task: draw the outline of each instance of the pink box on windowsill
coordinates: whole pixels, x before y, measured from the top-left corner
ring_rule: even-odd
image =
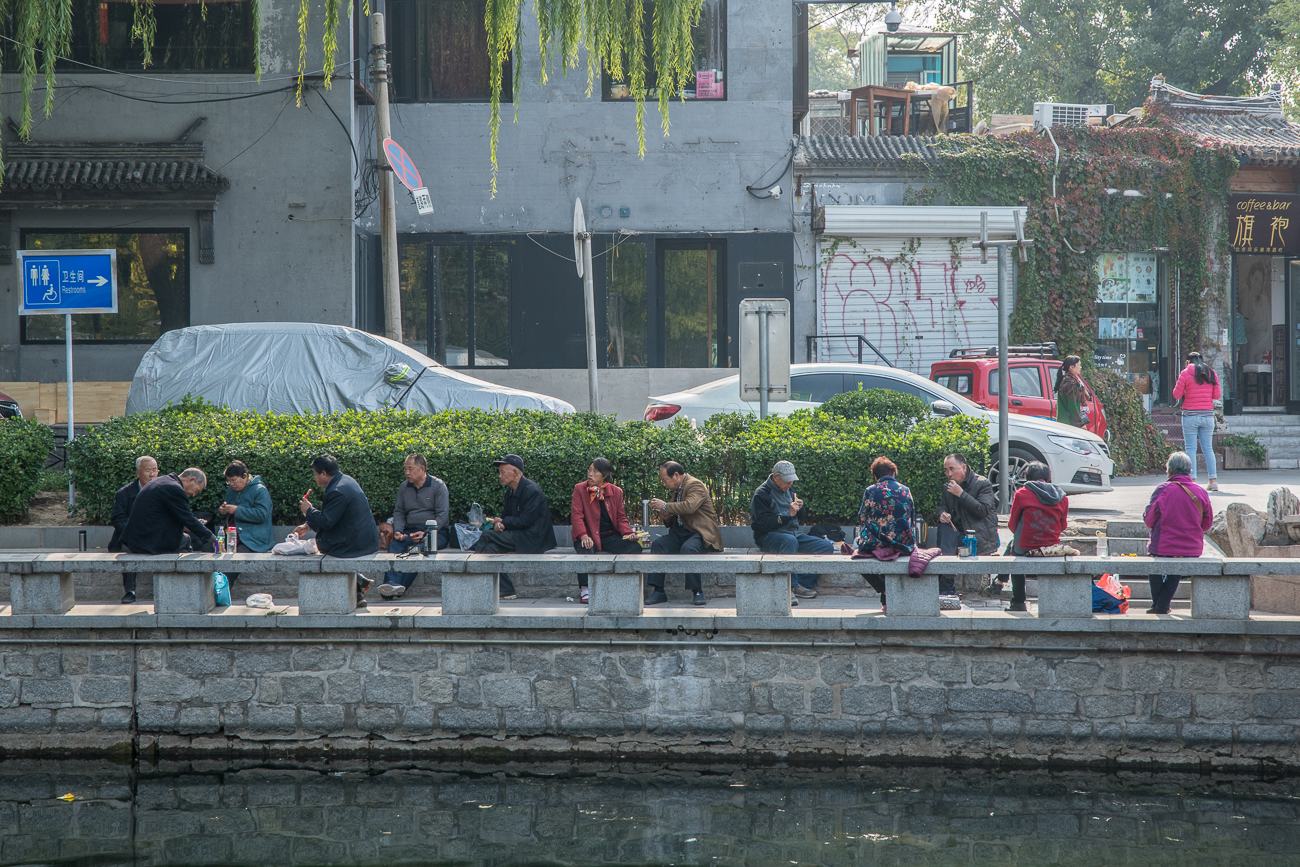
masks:
[[[696,72],[696,99],[722,99],[724,95],[724,82],[716,80],[716,72],[712,70]]]

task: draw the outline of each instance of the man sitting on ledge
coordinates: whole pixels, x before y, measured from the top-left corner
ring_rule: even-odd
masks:
[[[500,483],[507,488],[500,517],[493,518],[471,550],[476,553],[490,554],[509,553],[540,554],[555,547],[555,535],[547,498],[538,485],[523,475],[523,459],[515,454],[508,454],[492,464],[497,468]],[[499,573],[500,598],[506,600],[518,598],[509,574]]]
[[[696,555],[723,550],[720,528],[710,493],[703,482],[687,474],[683,466],[675,461],[668,461],[660,465],[659,474],[662,484],[674,494],[671,503],[655,497],[650,501],[651,507],[663,515],[664,526],[670,529],[668,533],[655,539],[651,547],[651,554],[677,554]],[[652,589],[644,602],[648,605],[660,604],[667,601],[663,573],[650,573],[645,576],[646,582]],[[699,606],[706,604],[699,573],[687,573],[684,578],[685,588],[693,594],[693,604]]]
[[[313,459],[312,469],[316,482],[324,491],[323,503],[319,510],[313,507],[306,493],[301,499],[300,508],[306,521],[295,530],[302,537],[309,529],[316,532],[316,544],[319,552],[333,557],[348,558],[370,555],[378,551],[378,528],[366,496],[356,480],[340,472],[336,458],[328,453]],[[366,607],[364,595],[374,581],[359,573],[357,577],[357,607]]]
[[[172,473],[157,477],[143,486],[132,505],[121,541],[129,553],[150,555],[169,554],[190,550],[210,549],[215,537],[191,511],[189,500],[206,487],[206,477],[201,469],[189,468],[178,474]]]

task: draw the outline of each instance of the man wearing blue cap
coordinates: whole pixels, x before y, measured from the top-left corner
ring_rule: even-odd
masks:
[[[507,488],[501,516],[489,520],[480,539],[472,546],[472,552],[486,554],[511,553],[542,553],[555,547],[555,536],[547,498],[538,485],[523,475],[523,459],[516,454],[507,454],[500,460],[492,462],[497,467],[500,483]],[[507,573],[500,573],[500,599],[516,599],[514,586]]]

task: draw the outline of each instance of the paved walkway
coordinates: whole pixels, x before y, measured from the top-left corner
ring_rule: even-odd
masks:
[[[1164,476],[1117,477],[1113,483],[1116,490],[1109,492],[1070,496],[1070,513],[1072,518],[1140,519],[1154,488],[1164,480]],[[1216,512],[1235,502],[1244,502],[1261,511],[1265,510],[1270,492],[1281,485],[1300,495],[1300,470],[1235,470],[1219,472],[1220,491],[1209,494]],[[1208,481],[1203,477],[1199,480],[1203,486]]]

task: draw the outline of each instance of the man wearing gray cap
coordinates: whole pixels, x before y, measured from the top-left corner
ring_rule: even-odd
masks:
[[[830,540],[810,535],[801,531],[800,516],[807,518],[806,506],[792,488],[798,477],[791,461],[782,460],[775,464],[769,477],[755,492],[751,501],[751,528],[756,543],[763,553],[782,554],[832,554],[836,547]],[[820,574],[799,573],[792,575],[792,591],[796,597],[810,598],[818,596],[815,586]]]

